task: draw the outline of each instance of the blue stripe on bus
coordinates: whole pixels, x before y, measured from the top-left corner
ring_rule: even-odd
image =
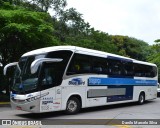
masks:
[[[145,80],[141,79],[125,78],[102,78],[94,77],[90,77],[88,80],[88,85],[91,86],[102,85],[106,86],[111,85],[132,85],[137,86],[135,85],[140,86],[157,86],[157,80]]]

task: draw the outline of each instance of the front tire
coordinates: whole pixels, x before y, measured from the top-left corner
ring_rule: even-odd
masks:
[[[80,101],[75,97],[70,98],[67,102],[66,111],[67,114],[73,114],[78,113],[81,107]]]
[[[143,103],[144,105],[145,99],[145,94],[144,93],[140,93],[138,101],[138,104],[142,105]]]

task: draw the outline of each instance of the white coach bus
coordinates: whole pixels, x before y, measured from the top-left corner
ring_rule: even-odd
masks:
[[[157,96],[157,68],[155,64],[148,63],[125,57],[108,53],[103,52],[79,47],[71,46],[56,46],[52,47],[44,48],[28,52],[23,55],[18,62],[7,64],[4,68],[4,74],[6,74],[8,67],[12,66],[16,66],[15,72],[13,80],[13,84],[11,88],[11,92],[10,99],[12,108],[25,111],[38,113],[43,112],[57,111],[64,110],[69,114],[73,114],[78,112],[82,108],[97,106],[139,101],[139,104],[143,104],[147,100],[155,99]]]

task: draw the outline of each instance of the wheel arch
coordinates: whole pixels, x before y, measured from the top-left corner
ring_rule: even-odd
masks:
[[[139,96],[142,94],[144,95],[144,97],[146,98],[146,94],[145,91],[143,90],[140,91]],[[138,97],[138,98],[140,98]],[[140,100],[138,99],[138,100]]]
[[[69,96],[67,100],[67,101],[71,98],[75,97],[76,98],[80,101],[81,106],[79,107],[82,107],[82,97],[78,94],[73,94]]]
[[[140,105],[144,104],[145,100],[146,100],[145,91],[140,91],[138,101],[139,106]]]
[[[79,112],[82,107],[82,100],[80,96],[81,95],[73,94],[75,95],[71,95],[68,99],[66,103],[66,111],[65,109],[66,114],[75,114]]]
[[[75,97],[80,101],[81,107],[80,105],[81,109],[84,105],[84,100],[82,100],[82,96],[78,93],[73,93],[69,95],[65,98],[65,102],[63,102],[63,106],[62,110],[65,110],[67,105],[68,100],[73,97]]]

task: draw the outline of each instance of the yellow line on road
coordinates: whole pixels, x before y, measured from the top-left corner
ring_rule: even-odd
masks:
[[[10,104],[10,102],[0,102],[0,105]]]
[[[128,125],[113,125],[119,128],[134,128]]]
[[[41,126],[10,126],[10,128],[41,128]]]

